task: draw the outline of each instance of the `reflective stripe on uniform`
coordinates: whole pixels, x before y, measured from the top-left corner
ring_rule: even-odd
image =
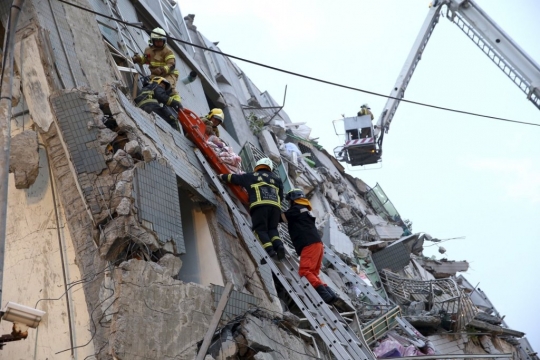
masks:
[[[272,242],[267,242],[269,243],[262,244],[263,248],[265,248],[265,249],[269,247],[272,247],[273,246]]]
[[[149,98],[151,99],[146,99],[140,102],[135,106],[140,107],[146,104],[151,103],[155,103],[159,104],[159,102],[155,99],[153,99]]]
[[[227,178],[227,182],[230,182],[231,180],[232,174],[228,174]]]
[[[150,62],[150,67],[162,67],[167,65],[167,63],[165,62],[161,62],[154,61]]]
[[[175,59],[175,55],[173,54],[169,54],[171,55],[166,56],[164,60],[165,61],[172,59]]]
[[[265,204],[274,205],[280,207],[279,188],[274,185],[264,182],[258,182],[260,183],[252,184],[250,188],[254,188],[256,195],[257,199],[253,202],[250,204],[250,208],[254,206],[259,205]],[[275,189],[277,198],[277,201],[269,200],[262,200],[261,197],[259,189],[262,186],[269,186]]]
[[[271,242],[275,241],[276,240],[281,240],[279,236],[275,236],[271,238]]]

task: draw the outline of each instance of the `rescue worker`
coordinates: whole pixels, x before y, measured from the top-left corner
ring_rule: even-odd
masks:
[[[214,108],[205,116],[201,118],[206,126],[206,133],[209,135],[215,135],[220,138],[220,134],[218,126],[223,123],[224,118],[224,114],[222,110],[218,108]]]
[[[164,77],[154,77],[149,83],[144,86],[139,94],[135,99],[135,105],[148,113],[154,112],[161,117],[175,129],[179,130],[177,115],[172,109],[179,112],[183,107],[180,102],[174,99],[171,95],[171,85]]]
[[[281,214],[281,221],[287,223],[290,236],[296,252],[300,256],[299,267],[299,277],[304,276],[315,289],[325,303],[330,304],[334,303],[338,298],[334,291],[325,284],[319,277],[321,267],[324,253],[324,246],[315,225],[315,218],[311,212],[312,208],[310,202],[305,196],[301,189],[293,189],[286,194],[286,199],[289,203],[289,209]]]
[[[170,84],[172,89],[171,94],[174,100],[180,102],[181,98],[176,89],[179,72],[175,67],[175,56],[171,49],[166,45],[167,39],[166,31],[158,27],[153,30],[150,37],[150,44],[144,51],[144,55],[135,54],[132,58],[133,62],[140,65],[147,64],[151,73],[150,77],[152,78],[157,76],[165,78]]]
[[[369,115],[371,116],[371,120],[374,120],[374,116],[370,110],[370,108],[368,104],[363,104],[361,107],[360,111],[357,114],[357,116]]]
[[[219,176],[222,181],[242,186],[247,190],[249,198],[249,209],[252,221],[252,229],[266,251],[270,257],[276,256],[281,261],[285,256],[285,248],[279,236],[278,227],[281,211],[281,200],[283,197],[283,185],[281,179],[272,173],[273,169],[272,161],[268,158],[258,160],[252,173],[239,174],[220,174]]]

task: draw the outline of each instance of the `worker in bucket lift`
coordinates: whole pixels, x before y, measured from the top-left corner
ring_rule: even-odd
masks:
[[[286,194],[286,199],[289,203],[289,209],[281,214],[281,221],[287,223],[290,237],[297,253],[300,257],[299,268],[299,275],[305,277],[315,289],[325,303],[330,304],[334,303],[338,298],[334,291],[325,284],[319,277],[320,270],[322,263],[324,252],[324,246],[315,225],[315,218],[311,212],[312,207],[310,202],[305,196],[302,190],[298,189],[293,189]]]
[[[357,114],[357,116],[369,115],[371,116],[371,120],[374,120],[374,116],[372,113],[370,108],[368,104],[363,104],[361,107],[360,111]]]
[[[220,138],[220,134],[218,126],[222,124],[224,119],[224,114],[222,110],[218,108],[214,108],[205,116],[201,118],[206,126],[206,135],[215,135]]]
[[[150,36],[149,46],[144,51],[144,55],[135,54],[132,58],[133,62],[140,65],[147,64],[151,73],[150,77],[163,77],[171,84],[171,95],[175,101],[181,102],[181,98],[176,89],[176,84],[179,76],[179,72],[176,68],[175,60],[175,56],[171,49],[166,45],[167,39],[166,33],[163,29],[158,27],[153,30]]]
[[[252,173],[239,174],[220,174],[219,177],[222,181],[242,186],[247,190],[249,199],[249,209],[252,221],[252,229],[255,235],[262,244],[269,256],[273,257],[277,255],[278,260],[282,260],[285,256],[285,249],[282,241],[279,236],[278,228],[281,212],[281,200],[283,197],[283,185],[281,179],[272,173],[273,169],[273,163],[268,157],[258,160]]]
[[[148,113],[154,112],[161,117],[175,129],[179,130],[177,115],[175,111],[180,111],[183,107],[180,102],[174,99],[171,95],[171,85],[164,77],[154,77],[151,81],[144,86],[138,96],[134,99],[135,105]]]

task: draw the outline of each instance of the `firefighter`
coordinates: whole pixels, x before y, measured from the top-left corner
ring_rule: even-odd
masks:
[[[281,179],[272,173],[273,169],[272,161],[268,158],[264,158],[257,161],[253,172],[239,175],[235,174],[220,174],[219,176],[222,181],[242,186],[247,190],[249,198],[249,209],[252,221],[252,229],[269,256],[273,257],[277,255],[278,260],[282,260],[285,255],[284,245],[279,236],[278,227],[281,211],[281,200],[283,196],[283,185]]]
[[[371,116],[371,120],[374,120],[374,116],[372,113],[370,108],[368,104],[363,104],[361,107],[360,111],[357,114],[357,116],[369,115]]]
[[[154,77],[151,81],[142,88],[140,94],[134,99],[136,106],[149,113],[153,112],[157,114],[161,117],[175,129],[179,130],[177,118],[177,114],[173,110],[178,111],[182,109],[183,107],[180,102],[174,99],[171,95],[171,85],[164,77]]]
[[[224,118],[224,114],[222,110],[218,108],[214,108],[205,116],[202,119],[206,126],[206,133],[209,135],[215,135],[220,138],[220,134],[218,126],[223,123]]]
[[[140,65],[147,64],[151,73],[150,77],[163,77],[171,84],[171,95],[175,101],[181,102],[181,98],[176,89],[176,83],[180,72],[176,69],[175,56],[171,49],[166,44],[167,40],[167,36],[165,31],[159,27],[152,30],[149,46],[145,49],[143,55],[135,54],[132,58],[133,62]]]
[[[338,298],[336,294],[319,277],[320,270],[322,263],[324,252],[324,246],[315,225],[315,218],[311,212],[312,208],[310,202],[305,196],[302,190],[298,189],[293,189],[286,194],[286,199],[289,203],[289,209],[281,214],[281,221],[287,223],[290,236],[296,252],[300,256],[299,269],[299,277],[305,276],[306,278],[315,289],[325,303],[330,304],[334,303]]]

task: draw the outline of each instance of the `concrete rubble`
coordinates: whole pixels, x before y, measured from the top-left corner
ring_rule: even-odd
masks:
[[[133,79],[121,71],[129,65],[122,59],[127,48],[115,49],[116,44],[132,39],[110,40],[110,31],[97,23],[94,15],[78,12],[66,5],[27,0],[17,35],[17,46],[23,46],[28,56],[15,59],[22,75],[16,79],[15,110],[31,116],[16,128],[11,143],[10,172],[14,173],[15,187],[9,197],[22,195],[17,189],[25,189],[46,221],[29,230],[37,234],[31,246],[18,231],[28,219],[17,215],[25,212],[26,201],[11,202],[7,252],[15,260],[38,247],[43,254],[59,256],[56,261],[66,268],[32,285],[41,293],[23,294],[21,278],[8,279],[5,293],[27,304],[58,297],[66,301],[58,317],[47,317],[47,331],[31,332],[23,350],[11,344],[4,349],[7,358],[28,358],[30,352],[39,358],[67,359],[74,357],[103,360],[154,359],[194,359],[201,348],[226,283],[232,283],[235,296],[229,298],[204,359],[332,359],[327,346],[307,322],[304,307],[296,304],[264,262],[258,261],[249,245],[250,236],[233,215],[193,151],[194,145],[184,133],[173,130],[160,116],[140,111],[133,103]],[[198,52],[194,54],[171,41],[182,76],[191,70],[198,72],[197,82],[177,84],[185,107],[203,115],[213,107],[223,107],[226,119],[220,132],[235,152],[242,155],[244,170],[249,172],[257,159],[269,155],[275,162],[287,188],[300,188],[308,195],[317,219],[317,227],[326,246],[335,252],[340,264],[325,259],[321,276],[341,298],[336,305],[348,328],[364,343],[367,354],[379,358],[441,354],[512,354],[515,360],[539,360],[522,332],[509,327],[485,294],[458,273],[468,271],[468,262],[424,257],[424,243],[436,240],[423,232],[413,233],[411,222],[404,220],[378,183],[373,187],[346,173],[344,167],[312,138],[308,124],[294,123],[267,92],[261,92],[229,58]],[[216,44],[205,38],[194,24],[195,15],[182,16],[178,5],[168,10],[186,20],[185,39],[217,50]],[[149,11],[147,2],[125,2],[121,4],[130,10],[125,21],[134,23],[149,18],[163,26],[162,19]],[[58,229],[57,245],[45,247],[38,241]],[[39,144],[43,144],[52,182],[40,162]],[[102,12],[111,10],[98,2],[82,1],[86,6]],[[8,267],[15,274],[24,268],[14,260]],[[54,308],[47,300],[37,304],[45,310]],[[249,120],[255,118],[263,125],[255,130]],[[285,228],[280,228],[281,236],[291,248]],[[63,31],[49,31],[60,21]],[[144,44],[147,39],[139,33],[135,40]],[[50,338],[61,339],[62,345],[51,343]],[[78,286],[71,292],[64,290],[64,286]],[[68,53],[78,58],[69,62]],[[55,221],[47,223],[57,210]]]

